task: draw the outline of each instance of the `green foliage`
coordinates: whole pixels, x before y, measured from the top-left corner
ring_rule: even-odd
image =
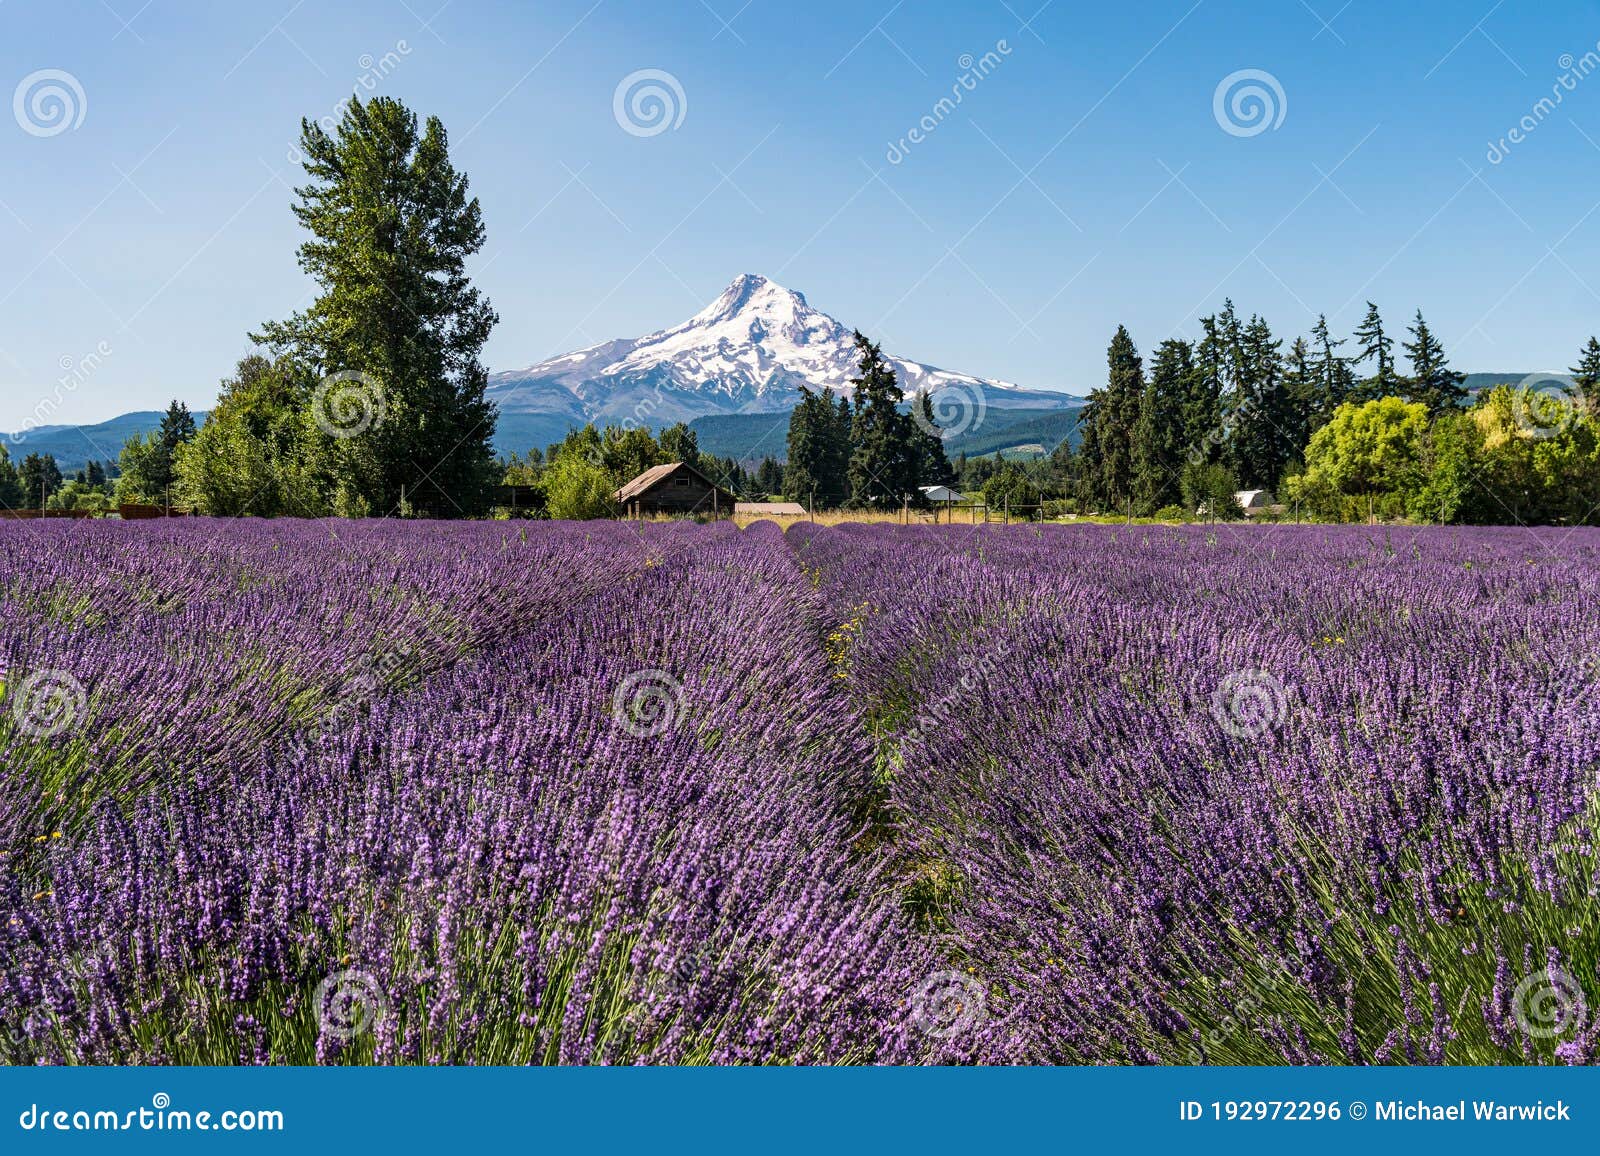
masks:
[[[985,503],[992,511],[1008,508],[1018,516],[1032,516],[1041,499],[1040,490],[1022,467],[1012,463],[1006,463],[988,480],[983,489]]]
[[[1423,439],[1429,425],[1426,406],[1396,397],[1385,397],[1361,404],[1346,403],[1338,408],[1329,422],[1315,433],[1307,450],[1305,472],[1289,481],[1285,496],[1319,517],[1344,518],[1367,513],[1365,507],[1376,510],[1379,498],[1394,498],[1403,510],[1405,499],[1421,482],[1420,465]]]
[[[1360,345],[1358,353],[1353,360],[1356,364],[1371,365],[1372,372],[1358,383],[1352,394],[1352,400],[1366,401],[1400,394],[1402,384],[1395,369],[1393,354],[1393,339],[1386,334],[1377,306],[1369,300],[1367,313],[1362,323],[1354,332],[1354,338]]]
[[[582,451],[570,452],[562,451],[545,472],[543,480],[549,517],[560,519],[585,520],[612,517],[618,508],[611,497],[615,489],[614,478],[596,458]]]
[[[0,508],[13,509],[25,507],[25,500],[20,475],[11,458],[9,450],[6,446],[0,444]]]
[[[1186,465],[1182,474],[1180,488],[1186,516],[1200,516],[1222,520],[1237,520],[1245,516],[1235,496],[1239,488],[1237,478],[1229,468],[1219,463],[1192,462]]]
[[[41,501],[47,506],[49,499],[62,485],[64,479],[54,457],[48,454],[29,453],[24,459],[18,472],[18,479],[22,489],[22,508],[40,508]]]
[[[1184,443],[1184,411],[1189,399],[1196,370],[1193,347],[1186,341],[1168,339],[1159,346],[1152,362],[1149,381],[1141,397],[1140,414],[1132,439],[1134,505],[1141,512],[1147,512],[1171,503],[1178,496],[1182,470],[1188,448]]]
[[[848,471],[851,503],[860,506],[897,507],[908,499],[917,501],[921,453],[918,442],[918,431],[911,416],[899,410],[904,396],[892,367],[882,355],[880,346],[857,331],[854,338],[860,357],[858,376],[851,380],[856,390]]]
[[[223,382],[221,396],[198,433],[179,445],[174,456],[174,503],[212,516],[319,517],[333,512],[358,517],[371,511],[337,473],[335,441],[316,425],[310,403],[312,387],[308,374],[288,357],[274,362],[256,353],[241,360],[234,377]],[[124,477],[139,476],[141,455],[160,456],[159,435],[152,435],[141,451],[124,450]],[[162,493],[150,493],[143,500],[164,501]]]
[[[465,263],[485,242],[480,206],[449,159],[447,135],[439,119],[430,117],[419,132],[417,116],[391,97],[365,102],[353,97],[332,135],[313,121],[303,121],[300,147],[309,182],[297,189],[296,217],[312,236],[300,247],[300,264],[321,289],[311,308],[284,321],[263,326],[258,341],[326,379],[340,373],[357,374],[367,395],[361,403],[378,417],[319,456],[329,470],[333,505],[382,513],[399,509],[402,499],[421,511],[445,517],[485,512],[496,473],[491,443],[497,412],[485,396],[487,374],[478,356],[498,316],[466,278]],[[229,436],[238,466],[262,455]]]
[[[660,453],[664,461],[679,461],[695,467],[699,467],[701,455],[698,443],[698,436],[686,423],[681,422],[662,430],[658,437]]]
[[[1410,398],[1424,405],[1432,415],[1459,407],[1466,398],[1465,375],[1449,369],[1443,347],[1429,329],[1419,309],[1410,332],[1413,340],[1402,345],[1412,364],[1412,374],[1407,386]]]

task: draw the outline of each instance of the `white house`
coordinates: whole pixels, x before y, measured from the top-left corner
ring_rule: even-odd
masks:
[[[1242,490],[1235,493],[1235,500],[1247,516],[1256,516],[1268,512],[1276,503],[1274,496],[1269,490],[1263,489]]]
[[[949,487],[940,485],[919,486],[920,491],[929,502],[936,503],[965,503],[970,500],[967,496]]]

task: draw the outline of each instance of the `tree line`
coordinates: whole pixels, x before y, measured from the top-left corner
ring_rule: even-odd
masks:
[[[920,486],[953,484],[956,478],[934,419],[929,394],[919,391],[908,409],[894,369],[877,344],[857,330],[853,336],[859,360],[857,376],[851,379],[854,400],[842,396],[835,402],[827,392],[814,392],[802,386],[800,403],[791,413],[787,439],[787,462],[782,486],[788,498],[818,507],[897,508],[904,504],[926,506]]]
[[[1190,517],[1201,511],[1238,514],[1233,496],[1239,490],[1268,489],[1302,515],[1327,519],[1385,517],[1432,521],[1592,521],[1594,504],[1585,496],[1600,487],[1594,404],[1600,397],[1600,342],[1591,336],[1568,382],[1555,377],[1521,385],[1505,384],[1472,397],[1419,309],[1398,344],[1374,303],[1349,338],[1334,338],[1324,317],[1286,350],[1262,317],[1240,318],[1230,299],[1219,313],[1200,319],[1200,340],[1170,339],[1159,344],[1147,368],[1126,327],[1119,327],[1108,348],[1106,385],[1092,392],[1081,414],[1077,447],[1065,442],[1032,476],[1045,494],[1085,512]]]

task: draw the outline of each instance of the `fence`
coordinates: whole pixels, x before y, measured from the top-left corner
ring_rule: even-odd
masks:
[[[0,509],[0,520],[22,520],[57,519],[80,520],[92,518],[118,517],[124,520],[144,520],[168,517],[188,517],[187,510],[158,506],[123,503],[118,506],[101,509],[74,509],[70,510],[48,509]]]

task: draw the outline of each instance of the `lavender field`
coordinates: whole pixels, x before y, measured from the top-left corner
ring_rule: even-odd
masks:
[[[0,1053],[10,1063],[1593,1063],[1600,1049],[1600,921],[1593,856],[1600,809],[1600,531],[1302,528],[733,526],[525,523],[189,521],[0,523]]]

